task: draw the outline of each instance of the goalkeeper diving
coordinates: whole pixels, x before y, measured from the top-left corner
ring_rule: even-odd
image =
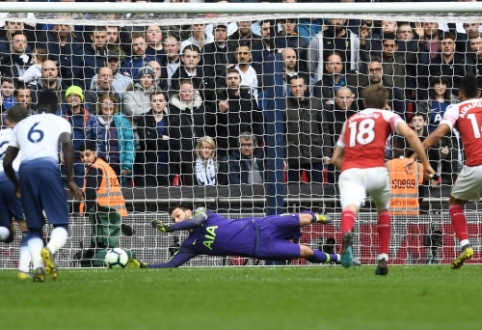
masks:
[[[168,268],[179,267],[198,255],[204,255],[221,256],[232,255],[271,260],[280,259],[303,258],[313,263],[324,263],[337,262],[341,257],[337,254],[328,254],[318,250],[314,250],[307,246],[288,241],[295,240],[301,237],[301,229],[313,223],[328,224],[332,219],[328,216],[308,211],[301,213],[293,214],[273,215],[260,218],[249,218],[234,220],[225,218],[216,213],[204,208],[198,208],[193,212],[191,207],[184,205],[177,205],[168,210],[174,224],[164,224],[159,220],[152,220],[151,225],[163,233],[187,230],[191,233],[182,244],[179,250],[167,263],[159,264],[150,264],[134,259],[129,260],[126,268]]]

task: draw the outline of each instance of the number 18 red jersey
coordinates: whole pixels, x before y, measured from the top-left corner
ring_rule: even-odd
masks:
[[[384,167],[385,159],[385,151],[386,141],[392,132],[396,132],[396,127],[399,121],[404,121],[398,115],[386,110],[368,108],[353,115],[345,122],[343,130],[336,145],[344,148],[345,152],[341,170],[344,171],[351,168],[363,168]]]

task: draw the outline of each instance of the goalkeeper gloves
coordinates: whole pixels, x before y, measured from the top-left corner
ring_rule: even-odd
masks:
[[[160,221],[162,220],[154,219],[156,220],[152,220],[151,224],[153,228],[157,229],[161,232],[163,232],[163,233],[172,231],[171,226],[169,225],[165,225]]]
[[[149,264],[146,262],[140,262],[139,260],[132,258],[130,258],[127,263],[126,268],[131,269],[148,268],[149,268]]]

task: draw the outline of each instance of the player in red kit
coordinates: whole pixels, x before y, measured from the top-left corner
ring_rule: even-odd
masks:
[[[448,133],[454,126],[460,134],[464,147],[466,159],[465,165],[452,188],[451,195],[449,202],[449,211],[451,219],[451,224],[460,243],[461,251],[460,255],[451,263],[451,269],[457,269],[462,267],[465,261],[473,257],[474,253],[473,249],[468,239],[466,219],[464,212],[464,206],[468,200],[480,200],[479,195],[482,185],[482,99],[478,98],[478,92],[477,79],[473,74],[468,74],[462,78],[459,88],[459,97],[462,102],[448,107],[441,122],[435,131],[434,131],[424,140],[423,145],[425,149],[430,148]],[[414,162],[415,156],[412,156],[411,161]]]
[[[434,172],[429,163],[421,142],[415,132],[396,114],[387,110],[381,110],[388,108],[388,92],[382,85],[371,85],[364,90],[363,95],[366,109],[352,116],[345,122],[343,130],[339,138],[332,161],[337,168],[341,168],[342,172],[339,179],[340,198],[342,207],[341,224],[341,230],[343,234],[343,249],[341,255],[341,263],[346,268],[351,266],[353,259],[353,228],[356,216],[368,192],[377,208],[378,214],[377,230],[379,237],[380,246],[375,275],[387,275],[388,268],[391,214],[388,212],[390,196],[389,174],[385,166],[385,150],[386,140],[393,131],[405,137],[416,154],[420,159],[428,175],[433,175]]]

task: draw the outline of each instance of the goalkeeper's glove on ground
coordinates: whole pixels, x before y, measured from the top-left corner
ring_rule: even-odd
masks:
[[[131,269],[148,268],[149,268],[149,264],[146,262],[140,262],[139,260],[132,258],[130,258],[127,263],[126,268]]]
[[[172,231],[171,226],[169,225],[165,225],[160,221],[162,220],[154,219],[156,220],[152,220],[151,223],[152,227],[159,230],[160,232],[164,232],[163,233]]]

